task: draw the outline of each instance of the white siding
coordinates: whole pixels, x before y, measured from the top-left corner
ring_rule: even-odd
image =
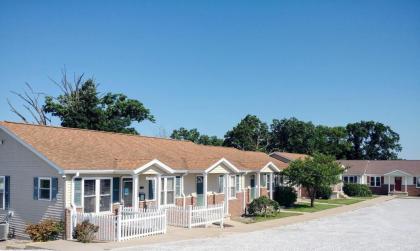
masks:
[[[0,129],[0,139],[4,140],[4,144],[0,145],[0,175],[5,175],[10,176],[10,210],[14,210],[15,214],[11,221],[11,226],[15,231],[17,238],[25,238],[29,237],[24,232],[26,225],[32,223],[37,223],[44,219],[52,218],[50,219],[64,220],[64,180],[58,172],[34,154],[12,138]],[[58,190],[57,199],[53,201],[33,200],[33,178],[38,176],[54,177],[58,177]],[[8,211],[0,210],[0,218],[4,217]]]

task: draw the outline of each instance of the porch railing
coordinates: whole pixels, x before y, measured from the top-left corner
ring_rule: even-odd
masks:
[[[221,228],[223,228],[224,214],[224,203],[220,204],[204,206],[192,206],[190,205],[186,207],[177,206],[166,209],[166,212],[168,225],[180,227],[185,227],[190,228],[200,226],[206,226],[215,223],[219,223]]]

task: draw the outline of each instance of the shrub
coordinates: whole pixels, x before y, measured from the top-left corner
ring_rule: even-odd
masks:
[[[275,197],[274,199],[282,206],[289,207],[293,206],[297,199],[297,194],[294,188],[293,187],[285,186],[281,186],[276,188]]]
[[[320,188],[321,189],[317,191],[316,198],[326,199],[330,199],[330,198],[332,194],[332,190],[330,186],[324,186]]]
[[[372,195],[372,193],[368,186],[364,184],[356,184],[346,183],[345,185],[344,183],[343,189],[344,193],[349,196],[366,197],[371,197]]]
[[[248,208],[248,213],[255,216],[257,215],[261,215],[266,216],[272,214],[277,211],[279,210],[279,205],[277,202],[270,199],[266,196],[262,196],[258,198],[253,200],[250,204]]]
[[[64,229],[64,223],[61,221],[56,221],[49,219],[47,219],[38,224],[31,224],[26,227],[25,232],[29,235],[31,240],[37,242],[43,242],[51,240],[56,240],[61,233],[63,233]]]
[[[87,220],[86,220],[81,223],[77,224],[76,228],[74,229],[73,238],[77,239],[77,241],[84,243],[88,243],[92,241],[94,238],[95,233],[98,232],[99,228],[99,227],[91,223]]]

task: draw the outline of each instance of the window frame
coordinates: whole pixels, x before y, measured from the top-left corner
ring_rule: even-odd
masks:
[[[359,179],[357,175],[345,175],[347,176],[343,176],[343,183],[353,184],[357,184],[359,183],[358,181]]]
[[[267,175],[266,173],[262,173],[260,176],[260,187],[263,188],[267,188]],[[264,185],[263,183],[262,181],[264,181]]]
[[[236,175],[229,175],[229,185],[228,198],[231,199],[236,199],[236,192],[237,194],[236,187]],[[232,191],[234,191],[233,193],[232,195]],[[233,183],[232,181],[233,179]]]
[[[2,203],[3,207],[0,207],[1,210],[5,210],[6,206],[5,208],[6,204],[5,206],[6,201],[5,199],[6,195],[5,197],[6,189],[6,176],[0,176],[0,179],[4,180],[3,181],[3,190],[2,195],[3,193]]]
[[[146,177],[147,185],[147,197],[145,201],[148,202],[152,202],[157,200],[157,179],[156,177],[152,177],[148,176]],[[153,188],[153,199],[149,199],[149,193],[150,195],[149,186],[149,182],[152,182]]]
[[[381,176],[370,176],[369,186],[371,187],[381,187],[382,183],[381,185]],[[374,180],[374,185],[372,186],[372,177]],[[379,177],[379,185],[377,185],[377,180]]]
[[[160,192],[160,196],[164,195],[163,197],[159,198],[160,200],[160,205],[175,205],[176,203],[176,183],[175,185],[176,180],[176,176],[162,176],[160,177],[161,179],[161,187],[163,187],[163,189],[161,188]],[[173,192],[174,194],[173,199],[174,199],[173,203],[168,203],[167,198],[168,197],[167,194],[169,192]],[[169,179],[173,179],[173,190],[168,190],[168,184],[167,180]],[[163,181],[165,182],[162,183],[162,180]],[[163,202],[162,204],[162,200],[163,198]]]
[[[38,200],[47,201],[51,201],[52,199],[52,181],[51,177],[38,177]],[[41,188],[41,180],[48,180],[49,182],[49,197],[48,199],[44,198],[41,198],[41,190],[45,190],[48,188]]]
[[[219,175],[218,177],[217,192],[219,194],[224,194],[225,190],[225,179],[224,175]]]
[[[85,210],[85,205],[84,200],[86,196],[85,195],[85,181],[88,180],[94,180],[95,182],[95,195],[89,195],[89,197],[94,197],[95,199],[95,211],[93,212],[88,212],[91,213],[108,213],[112,212],[112,207],[113,201],[112,203],[113,197],[113,192],[112,194],[113,188],[113,183],[112,181],[113,177],[86,177],[82,178],[82,203],[83,213]],[[101,190],[101,180],[110,180],[110,210],[106,211],[100,211],[100,201],[101,193],[100,188]]]

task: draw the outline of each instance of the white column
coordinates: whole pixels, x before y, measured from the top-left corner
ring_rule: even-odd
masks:
[[[204,206],[207,206],[208,203],[207,198],[207,189],[208,191],[207,184],[208,175],[209,174],[205,173],[203,175],[203,197],[204,195],[203,202]]]
[[[271,200],[272,198],[273,200],[273,173],[270,173],[270,188],[269,186],[270,190],[270,195],[269,195]]]
[[[140,175],[133,175],[132,177],[133,195],[132,201],[133,205],[133,209],[137,211],[139,207],[139,194],[138,189],[139,191],[139,187],[138,176]]]
[[[394,181],[393,191],[395,192],[396,190],[395,191],[395,186],[396,182],[395,181],[395,177],[393,177]]]
[[[225,174],[224,177],[224,186],[225,184],[224,191],[224,197],[225,211],[226,216],[229,212],[228,207],[229,209],[229,198],[228,200],[229,194],[229,178],[228,174]]]
[[[405,184],[405,192],[407,192],[407,181],[408,177],[406,176],[404,176]]]
[[[157,175],[156,178],[157,179],[156,182],[156,187],[157,185],[156,191],[157,195],[156,193],[157,206],[159,209],[161,202],[161,175]]]
[[[261,192],[260,183],[260,174],[259,171],[256,175],[256,182],[257,182],[256,187],[257,193],[256,191],[256,196],[257,198],[260,197]]]
[[[390,186],[391,180],[390,176],[388,176],[388,193],[390,193]]]

